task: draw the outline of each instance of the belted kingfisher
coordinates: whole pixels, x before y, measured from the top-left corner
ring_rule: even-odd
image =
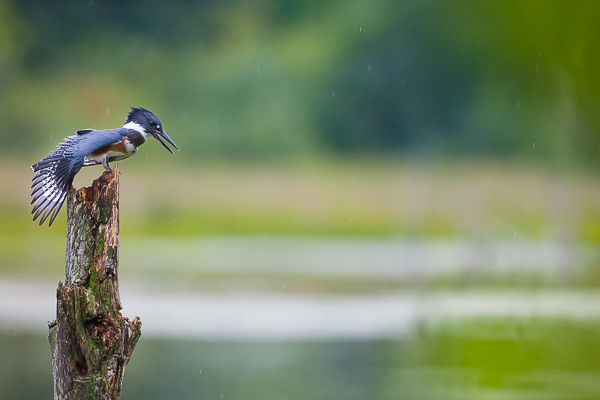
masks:
[[[35,173],[32,186],[32,199],[31,204],[35,204],[32,211],[34,221],[43,214],[39,223],[40,227],[51,213],[49,226],[53,223],[64,201],[75,176],[83,166],[102,164],[107,171],[111,171],[109,162],[118,161],[133,156],[150,135],[157,139],[168,151],[175,153],[166,145],[165,140],[179,151],[177,146],[164,131],[160,120],[149,110],[142,108],[131,108],[122,128],[103,130],[85,129],[76,131],[76,135],[67,137],[53,152],[30,167]]]

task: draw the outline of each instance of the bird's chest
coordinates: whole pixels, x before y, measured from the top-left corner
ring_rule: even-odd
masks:
[[[127,154],[132,152],[139,144],[137,144],[133,141],[129,140],[129,138],[125,137],[119,142],[114,143],[104,146],[89,154],[93,158],[101,157],[105,156],[109,157],[111,156]]]
[[[123,138],[122,141],[111,145],[107,150],[107,155],[108,157],[125,154],[131,153],[137,146],[133,143],[127,138]]]
[[[123,158],[122,156],[126,155],[127,157],[131,155],[139,145],[143,143],[132,138],[125,137],[119,142],[114,143],[104,146],[89,154],[86,158],[95,161],[102,162],[103,159],[108,158],[116,157]]]

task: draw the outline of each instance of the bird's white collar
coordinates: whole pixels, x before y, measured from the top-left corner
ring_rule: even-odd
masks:
[[[136,131],[138,132],[146,139],[148,134],[144,128],[140,125],[134,122],[128,122],[122,126],[126,129],[131,129]]]

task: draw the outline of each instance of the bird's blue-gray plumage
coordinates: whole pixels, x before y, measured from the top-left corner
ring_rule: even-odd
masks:
[[[33,179],[32,190],[33,198],[31,204],[35,204],[32,213],[35,213],[34,220],[41,215],[40,226],[51,215],[49,222],[51,226],[64,201],[75,176],[83,166],[101,164],[96,161],[86,160],[86,156],[106,146],[122,140],[127,134],[127,129],[114,129],[110,130],[87,132],[89,134],[70,136],[57,146],[56,150],[39,162],[33,165],[32,169],[36,173]]]
[[[83,166],[102,164],[110,171],[109,162],[121,160],[129,157],[136,153],[138,146],[144,143],[149,134],[155,137],[172,153],[171,149],[167,147],[162,138],[166,139],[169,143],[179,150],[162,128],[160,120],[148,110],[141,108],[131,108],[123,128],[103,130],[84,129],[77,131],[75,135],[67,137],[52,153],[31,167],[35,173],[32,185],[32,200],[34,220],[41,216],[40,227],[49,216],[49,226],[53,222],[61,208],[75,176]]]

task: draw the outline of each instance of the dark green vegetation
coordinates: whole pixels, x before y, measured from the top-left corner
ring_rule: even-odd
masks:
[[[445,323],[430,329],[423,328],[418,338],[364,342],[304,343],[300,342],[258,343],[231,343],[159,340],[147,338],[139,343],[127,369],[122,399],[219,399],[223,394],[223,399],[449,399],[600,399],[600,327],[597,322],[545,319],[478,319]],[[48,371],[50,367],[50,356],[45,338],[36,336],[18,336],[2,334],[0,338],[0,355],[3,361],[0,372],[0,396],[5,400],[51,398],[52,378]]]
[[[129,105],[144,105],[157,113],[182,150],[181,155],[188,162],[207,157],[276,159],[321,154],[392,153],[422,157],[465,156],[544,160],[555,165],[596,165],[600,141],[599,78],[600,60],[596,47],[600,32],[595,16],[600,13],[600,3],[592,0],[569,3],[560,0],[430,1],[361,0],[328,2],[275,0],[255,1],[80,1],[60,2],[3,0],[0,4],[0,139],[5,146],[35,158],[47,153],[58,140],[79,128],[119,126]]]

